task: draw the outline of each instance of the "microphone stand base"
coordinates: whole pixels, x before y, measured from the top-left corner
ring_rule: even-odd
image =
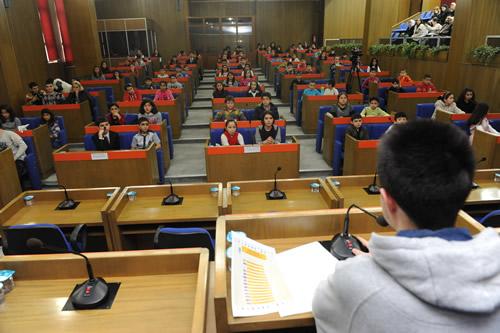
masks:
[[[102,310],[111,309],[118,291],[121,284],[122,283],[118,282],[106,283],[108,288],[107,295],[103,300],[93,307],[82,308],[74,305],[72,301],[73,295],[77,292],[79,288],[86,284],[89,281],[87,281],[82,284],[77,284],[71,293],[67,301],[62,310],[63,311],[80,311],[89,309],[96,310]]]
[[[380,193],[379,187],[376,185],[370,185],[369,187],[363,188],[368,195],[379,195]]]
[[[269,200],[283,200],[287,199],[285,192],[283,192],[279,190],[273,190],[267,193],[266,194],[266,199]]]
[[[56,208],[56,210],[73,210],[77,208],[80,203],[81,202],[70,200],[65,200],[58,204],[58,205]]]

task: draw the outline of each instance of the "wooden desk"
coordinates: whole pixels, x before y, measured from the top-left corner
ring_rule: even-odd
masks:
[[[174,138],[177,139],[181,137],[182,127],[183,111],[181,104],[176,101],[178,100],[171,100],[167,101],[158,101],[154,102],[157,107],[158,112],[165,112],[169,114],[170,123],[172,127],[172,133]],[[117,102],[120,107],[123,113],[137,114],[139,113],[139,109],[142,102],[140,101],[133,101],[131,102]]]
[[[183,84],[183,88],[185,93],[185,100],[188,105],[193,101],[193,90],[194,90],[192,82],[190,77],[180,77],[176,79],[178,80],[177,81]],[[171,82],[169,78],[153,78],[152,81],[158,85],[163,81],[167,82],[167,83]]]
[[[152,131],[157,132],[161,142],[161,148],[163,152],[164,168],[164,174],[168,171],[170,164],[170,151],[167,130],[166,126],[166,122],[164,119],[161,124],[149,124],[149,130]],[[139,129],[138,125],[117,125],[115,126],[110,126],[110,130],[116,133],[138,133]],[[92,125],[85,126],[85,134],[93,134],[98,133],[99,127]]]
[[[96,276],[102,277],[108,282],[122,282],[111,309],[101,310],[61,311],[74,286],[88,278],[83,259],[71,254],[37,255],[23,256],[7,256],[0,259],[0,269],[16,269],[15,282],[16,286],[6,297],[5,303],[0,309],[0,332],[37,332],[44,333],[66,331],[75,333],[82,332],[159,332],[163,331],[205,333],[208,286],[208,250],[199,249],[186,249],[93,253],[87,254],[92,264]]]
[[[261,97],[238,97],[234,98],[236,108],[241,110],[246,109],[255,109],[261,102]],[[212,110],[215,111],[219,111],[224,110],[225,107],[224,98],[213,98],[212,101]]]
[[[336,199],[338,204],[337,208],[348,207],[352,204],[356,204],[362,207],[380,207],[380,195],[370,195],[363,189],[373,182],[374,174],[365,174],[367,175],[345,176],[335,176],[326,178],[326,183]],[[474,180],[480,187],[471,191],[465,203],[468,211],[473,206],[484,206],[488,205],[492,207],[500,203],[500,183],[494,182],[494,174],[500,172],[500,169],[485,169],[483,170],[476,170]],[[334,181],[340,182],[340,186],[335,186]]]
[[[392,86],[392,82],[382,82],[378,83],[378,84],[374,82],[370,82],[368,86],[368,94],[369,98],[374,97],[379,97],[379,88],[389,88]],[[384,100],[386,97],[387,96],[384,96]]]
[[[280,83],[281,89],[281,99],[283,103],[290,103],[290,86],[292,81],[297,78],[297,75],[293,74],[294,75],[288,74],[280,74],[279,80],[281,81],[281,85]],[[310,81],[314,81],[323,79],[327,78],[321,73],[318,74],[301,74],[302,79]]]
[[[361,92],[361,88],[359,85],[360,82],[361,86],[366,79],[371,76],[369,72],[360,72],[359,75],[360,81],[358,84],[358,80],[356,75],[353,75],[352,86],[352,90],[353,92],[357,91]],[[376,77],[380,78],[383,77],[390,77],[390,73],[391,72],[387,71],[376,72]]]
[[[68,189],[69,196],[74,200],[81,202],[75,210],[55,210],[58,204],[65,199],[64,190],[53,190],[27,191],[20,194],[7,204],[4,208],[0,210],[0,227],[6,227],[17,225],[31,223],[50,223],[55,224],[64,229],[72,228],[80,224],[86,224],[90,229],[96,229],[89,233],[89,238],[95,235],[102,240],[102,236],[104,236],[107,247],[103,247],[104,243],[100,244],[97,248],[87,248],[88,251],[97,250],[109,250],[113,249],[113,245],[107,217],[108,211],[112,204],[118,196],[119,192],[119,187],[109,187],[105,188],[77,189]],[[33,206],[25,206],[23,197],[27,195],[34,195]],[[107,193],[112,193],[111,197],[107,197]]]
[[[63,117],[66,130],[69,142],[73,143],[78,142],[82,142],[84,133],[83,128],[92,121],[92,114],[88,100],[78,104],[66,104],[44,105],[23,105],[22,109],[25,117],[40,117],[41,110],[46,108],[53,112],[57,116]]]
[[[46,124],[45,124],[31,130],[26,130],[22,132],[16,132],[19,136],[23,137],[31,137],[33,141],[36,152],[37,159],[37,163],[41,174],[42,179],[46,178],[54,173],[54,163],[52,155],[53,150],[49,134],[48,128]]]
[[[18,175],[17,170],[12,151],[10,148],[8,148],[0,152],[0,208],[3,207],[19,194],[22,190]]]
[[[302,121],[301,126],[305,134],[315,134],[317,129],[319,109],[322,106],[329,106],[337,104],[337,96],[329,95],[324,96],[303,96],[302,109],[301,115]],[[350,103],[354,105],[359,104],[363,104],[363,95],[359,93],[357,94],[349,94],[348,97]]]
[[[434,103],[438,97],[442,95],[442,92],[435,92],[425,93],[421,92],[409,93],[397,93],[389,90],[388,97],[388,112],[391,114],[399,112],[405,112],[409,120],[416,120],[416,108],[417,104],[426,103]]]
[[[376,170],[377,148],[379,140],[357,140],[349,135],[346,135],[345,140],[345,144],[343,168],[343,175],[358,175],[369,174],[375,170]]]
[[[281,200],[267,200],[265,194],[273,189],[274,184],[274,180],[228,182],[226,191],[227,195],[227,205],[226,214],[265,213],[283,211],[293,211],[336,208],[338,206],[332,193],[323,180],[319,178],[303,178],[301,179],[281,179],[277,181],[279,189],[286,193],[287,199]],[[317,183],[321,185],[319,193],[311,192],[310,183]],[[240,186],[240,195],[236,197],[232,196],[231,186]]]
[[[298,110],[298,101],[299,93],[308,88],[308,84],[304,84],[302,85],[294,85],[294,89],[292,107],[292,113],[296,113],[294,112]],[[346,88],[346,84],[344,83],[337,83],[336,85],[335,83],[335,88],[339,90],[345,90]],[[326,83],[324,84],[316,84],[316,89],[327,88],[327,84]]]
[[[475,154],[475,156],[479,159],[483,157],[487,157],[485,161],[478,163],[478,167],[483,168],[500,168],[500,136],[479,130],[475,130],[474,136],[472,144]]]
[[[113,91],[114,102],[118,101],[122,100],[123,96],[124,89],[125,83],[123,78],[119,79],[100,80],[84,80],[80,81],[83,86],[86,87],[98,88],[101,87],[111,87]]]
[[[109,212],[111,230],[116,250],[129,249],[133,247],[130,239],[126,239],[130,235],[149,234],[149,248],[153,246],[153,235],[158,225],[168,223],[181,222],[185,224],[189,222],[196,222],[215,221],[219,215],[223,215],[222,204],[223,196],[221,183],[205,183],[201,184],[174,184],[174,192],[184,198],[182,205],[172,206],[161,206],[164,197],[170,194],[170,185],[148,186],[136,186],[126,187],[121,193]],[[135,201],[130,201],[127,195],[128,191],[135,191],[137,195]],[[213,197],[209,191],[213,187],[218,187],[219,191],[217,197]]]
[[[186,104],[188,104],[186,89],[184,88],[170,88],[171,91],[175,98],[176,102],[179,106],[181,113],[181,120],[183,124],[187,116],[186,111]],[[136,91],[142,99],[146,99],[154,100],[155,95],[158,90],[156,89],[136,89]]]
[[[300,145],[297,139],[294,136],[291,143],[268,145],[238,146],[209,146],[209,140],[205,146],[205,157],[207,177],[209,182],[225,182],[241,180],[248,180],[269,179],[274,177],[274,174],[278,166],[282,166],[282,171],[278,173],[278,177],[282,179],[299,177]]]
[[[216,255],[215,307],[218,332],[261,331],[272,329],[285,329],[295,327],[314,326],[314,319],[311,312],[282,318],[276,313],[260,316],[235,318],[232,314],[231,297],[231,274],[226,257],[226,250],[230,245],[226,240],[227,232],[231,230],[243,231],[252,239],[273,247],[279,252],[318,240],[331,240],[334,234],[341,232],[346,209],[337,209],[333,210],[324,210],[267,214],[228,215],[221,217],[217,220]],[[373,219],[353,208],[350,215],[350,233],[369,239],[371,232],[375,232],[390,235],[394,233],[393,229],[378,226]],[[465,227],[475,234],[485,228],[464,212],[460,212],[457,218],[457,226]],[[381,215],[381,208],[368,209],[377,215]]]
[[[96,152],[86,151],[70,151],[69,145],[65,145],[53,153],[58,183],[70,188],[110,186],[147,185],[159,184],[159,177],[155,145],[151,144],[146,150],[139,149],[135,150],[97,151]]]

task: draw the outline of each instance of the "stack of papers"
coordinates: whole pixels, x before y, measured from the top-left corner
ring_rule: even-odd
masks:
[[[321,281],[326,280],[329,275],[334,273],[335,266],[338,261],[318,242],[311,243],[277,254],[274,248],[259,243],[242,235],[233,237],[233,249],[231,283],[233,316],[239,317],[260,315],[277,312],[283,317],[312,311],[312,301],[316,288]]]

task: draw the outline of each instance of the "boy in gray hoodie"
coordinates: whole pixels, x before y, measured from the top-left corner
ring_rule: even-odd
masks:
[[[321,333],[346,332],[426,332],[500,332],[500,239],[494,230],[486,229],[472,237],[466,229],[454,227],[456,218],[471,189],[475,166],[474,157],[466,136],[457,126],[429,121],[416,121],[396,127],[383,137],[378,148],[378,170],[381,186],[381,204],[385,219],[397,232],[397,236],[384,236],[373,234],[367,246],[370,252],[353,251],[357,256],[338,263],[334,274],[318,286],[313,302],[313,310],[317,331]]]

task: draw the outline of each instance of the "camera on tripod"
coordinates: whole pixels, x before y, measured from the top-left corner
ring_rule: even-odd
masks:
[[[363,56],[362,50],[358,48],[356,48],[352,50],[351,53],[350,61],[352,62],[352,67],[355,67],[359,62],[360,57]]]

